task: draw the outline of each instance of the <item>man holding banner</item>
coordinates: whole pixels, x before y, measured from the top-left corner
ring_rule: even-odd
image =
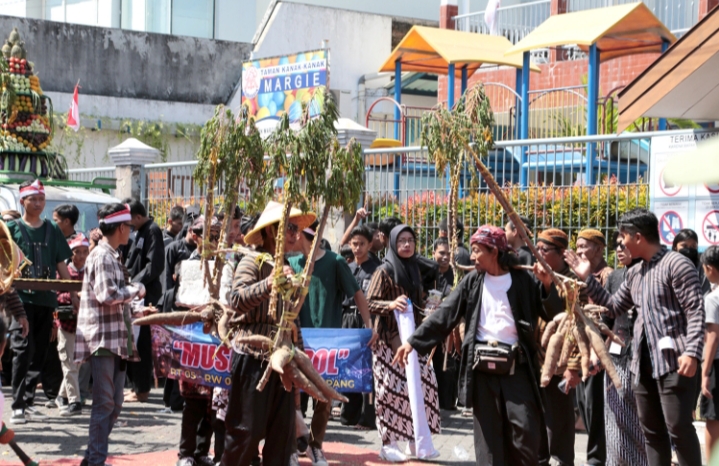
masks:
[[[260,441],[265,438],[263,453],[263,464],[267,466],[287,466],[296,448],[295,429],[295,406],[294,395],[284,390],[278,374],[273,372],[264,390],[258,391],[256,387],[265,370],[263,361],[267,359],[267,353],[248,345],[233,343],[232,377],[230,394],[226,417],[226,437],[225,452],[221,461],[221,466],[249,466],[257,452]],[[238,338],[256,335],[271,336],[279,323],[269,315],[269,304],[273,280],[273,268],[277,266],[283,267],[283,273],[288,276],[295,275],[290,266],[269,261],[259,262],[256,254],[247,254],[241,260],[235,273],[231,295],[231,302],[234,312],[230,313],[230,327],[234,329]],[[256,245],[259,253],[268,253],[274,256],[276,246],[275,240],[283,206],[279,203],[270,202],[258,220],[256,226],[244,237],[247,245]],[[291,251],[295,249],[298,231],[308,227],[317,217],[312,213],[304,214],[298,209],[293,208],[290,212],[285,238],[284,251]],[[297,346],[302,347],[300,328]]]
[[[345,295],[352,296],[366,328],[373,328],[366,299],[344,258],[332,252],[317,248],[315,264],[307,298],[300,313],[300,321],[303,328],[342,328],[342,305]],[[328,466],[321,447],[331,413],[332,403],[316,402],[310,430],[309,446],[307,453],[314,466]],[[289,258],[290,264],[296,273],[302,272],[311,250],[312,243],[315,237],[318,221],[302,230],[298,239],[298,248],[304,255]],[[376,336],[370,341],[372,345]]]

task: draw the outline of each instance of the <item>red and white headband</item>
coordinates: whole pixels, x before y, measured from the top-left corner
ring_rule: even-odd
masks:
[[[125,209],[114,213],[107,216],[99,220],[100,223],[109,224],[122,223],[126,222],[130,222],[132,218],[131,213],[129,206],[125,203]]]
[[[75,248],[84,246],[89,247],[89,240],[81,233],[79,233],[71,239],[69,243],[71,250],[74,250]]]
[[[44,195],[45,193],[44,187],[41,181],[36,179],[31,185],[24,187],[20,188],[19,194],[20,200],[30,196],[42,194]]]

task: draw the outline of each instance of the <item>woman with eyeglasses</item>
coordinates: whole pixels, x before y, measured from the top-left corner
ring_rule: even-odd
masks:
[[[436,378],[432,365],[427,363],[427,355],[419,358],[421,383],[427,426],[413,426],[410,402],[402,402],[410,397],[405,370],[397,364],[392,363],[395,353],[401,344],[398,322],[395,317],[395,311],[402,313],[412,310],[416,327],[421,324],[424,305],[422,289],[422,278],[415,254],[416,246],[416,234],[408,225],[398,225],[391,230],[389,245],[383,264],[373,274],[367,293],[370,312],[377,316],[375,324],[379,339],[373,349],[373,370],[376,396],[375,405],[377,426],[383,445],[379,455],[381,459],[393,462],[404,462],[410,455],[427,460],[435,458],[440,454],[432,447],[430,451],[417,451],[415,443],[415,430],[428,430],[437,435],[440,430],[440,416]],[[409,441],[404,454],[397,445],[399,441]]]
[[[604,414],[606,438],[606,466],[643,466],[648,464],[644,445],[645,439],[638,417],[629,368],[631,361],[633,328],[636,317],[636,311],[632,309],[613,320],[607,319],[607,324],[626,344],[625,349],[615,344],[610,346],[609,353],[623,386],[623,392],[619,393],[606,373],[604,378],[605,396]],[[623,243],[623,239],[618,231],[614,233],[612,242],[616,253],[617,261],[624,266],[616,269],[609,275],[605,287],[610,294],[616,293],[625,279],[628,269],[642,260],[633,258]]]

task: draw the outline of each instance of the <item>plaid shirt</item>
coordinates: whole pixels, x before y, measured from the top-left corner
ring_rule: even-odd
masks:
[[[75,352],[75,362],[82,362],[88,359],[93,353],[102,348],[131,361],[140,360],[133,341],[133,357],[128,357],[128,333],[126,323],[130,318],[128,304],[137,294],[127,287],[120,256],[107,242],[101,241],[90,254],[86,263],[79,308]]]
[[[696,267],[685,256],[662,247],[648,262],[644,261],[632,267],[627,271],[625,280],[614,295],[610,295],[592,275],[587,281],[587,290],[593,301],[608,308],[608,317],[613,318],[636,306],[637,316],[634,326],[634,340],[638,343],[632,345],[633,355],[630,370],[634,375],[640,374],[641,340],[646,337],[651,359],[652,374],[655,379],[678,369],[678,356],[688,355],[701,361],[704,343],[705,323],[705,312],[700,283]],[[658,348],[658,341],[666,336],[670,337],[674,346],[674,350],[663,350]]]

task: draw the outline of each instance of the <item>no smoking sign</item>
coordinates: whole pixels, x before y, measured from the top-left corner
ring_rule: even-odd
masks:
[[[704,237],[710,244],[715,245],[719,244],[719,210],[711,210],[705,217],[702,223],[701,230]]]
[[[684,223],[680,215],[674,211],[668,211],[663,214],[659,220],[659,229],[662,240],[667,244],[672,244],[675,237],[682,228]]]

